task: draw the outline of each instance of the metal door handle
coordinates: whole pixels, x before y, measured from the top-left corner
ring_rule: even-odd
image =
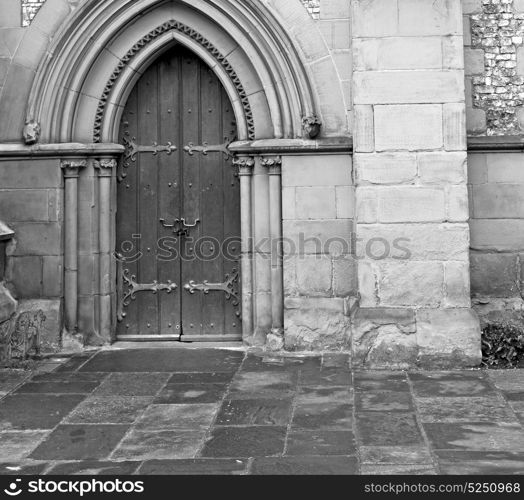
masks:
[[[173,224],[166,223],[165,219],[160,219],[160,221],[164,227],[169,228],[173,228],[173,232],[178,236],[188,236],[190,229],[196,227],[200,223],[200,219],[195,219],[194,223],[192,224],[187,223],[185,217],[180,219],[175,219]]]

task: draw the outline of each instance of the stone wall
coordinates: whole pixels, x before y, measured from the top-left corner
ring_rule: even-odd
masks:
[[[351,157],[346,155],[331,155],[287,156],[283,158],[282,172],[283,222],[284,249],[285,339],[286,349],[298,350],[350,349],[350,319],[351,297],[355,298],[357,294],[356,272],[356,261],[352,252],[352,245],[354,210],[354,193]]]
[[[465,64],[467,95],[467,110],[468,132],[478,135],[512,135],[521,133],[524,120],[523,108],[524,100],[524,2],[520,0],[462,0],[464,21]]]
[[[470,154],[468,159],[469,169],[469,185],[471,200],[471,275],[473,304],[483,320],[511,320],[524,324],[524,303],[521,293],[524,289],[524,153],[499,153]]]
[[[63,195],[62,176],[59,161],[55,159],[30,160],[26,159],[0,159],[0,213],[5,214],[6,219],[15,232],[15,236],[7,247],[6,281],[19,301],[19,312],[44,310],[47,317],[45,329],[40,337],[44,348],[54,349],[59,345],[61,329],[61,317],[63,261],[62,235],[63,219]]]
[[[392,250],[399,237],[407,252],[399,254],[395,252],[359,252],[359,273],[360,310],[355,317],[353,347],[354,363],[363,365],[400,367],[417,364],[476,365],[480,359],[480,332],[477,318],[470,308],[468,201],[466,181],[466,141],[462,13],[460,3],[452,0],[368,0],[353,2],[352,24],[354,71],[353,83],[357,237],[363,241],[380,240]]]

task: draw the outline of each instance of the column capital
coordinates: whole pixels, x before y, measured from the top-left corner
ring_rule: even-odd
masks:
[[[261,156],[261,166],[268,168],[269,175],[281,175],[282,157],[277,155],[277,156],[274,155],[270,156]]]
[[[79,175],[79,170],[83,168],[87,167],[87,160],[80,158],[76,158],[72,159],[61,159],[61,167],[63,171],[64,178],[77,178]]]
[[[239,176],[251,176],[253,172],[255,161],[252,156],[235,156],[232,162],[233,166],[239,168]]]
[[[94,160],[94,168],[97,169],[99,177],[112,177],[113,171],[117,167],[118,163],[116,159],[111,157],[106,157],[102,158]]]

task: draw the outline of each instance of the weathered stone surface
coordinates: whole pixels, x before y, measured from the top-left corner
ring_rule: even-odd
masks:
[[[354,71],[366,71],[408,69],[442,69],[442,40],[438,37],[391,37],[386,39],[382,38],[355,38],[353,46]]]
[[[368,309],[361,308],[357,311],[353,320],[353,362],[355,366],[403,368],[412,365],[416,360],[418,352],[415,334],[416,328],[414,311],[407,309],[388,309],[384,308]]]
[[[296,271],[298,291],[300,295],[311,297],[330,297],[332,294],[332,287],[333,265],[330,256],[314,255],[305,255],[298,258],[296,262]]]
[[[142,460],[165,459],[181,459],[194,458],[202,447],[205,437],[205,432],[201,431],[173,430],[151,431],[142,431],[134,430],[129,432],[112,453],[111,458],[115,460]]]
[[[432,153],[418,153],[417,156],[419,177],[424,184],[461,184],[466,182],[466,152],[449,152],[445,153],[439,152]]]
[[[285,348],[291,350],[318,350],[347,348],[350,337],[350,319],[344,313],[344,300],[337,298],[320,298],[316,299],[302,298],[286,298],[285,303]]]
[[[45,314],[45,320],[40,331],[40,347],[43,352],[55,352],[59,349],[63,324],[63,305],[60,299],[37,299],[33,300],[20,300],[17,315],[27,313],[30,315],[34,315],[41,311]]]
[[[9,291],[5,287],[1,282],[0,284],[0,324],[8,320],[15,313],[18,304]]]
[[[470,221],[471,233],[471,249],[480,250],[509,251],[524,250],[524,243],[521,236],[524,230],[524,219],[473,219]]]
[[[286,455],[291,456],[309,455],[316,456],[331,456],[329,455],[344,456],[355,455],[356,451],[355,439],[352,431],[333,431],[298,431],[290,432],[287,439]]]
[[[375,105],[375,145],[376,151],[398,150],[410,150],[408,151],[439,149],[443,146],[443,127],[442,106],[433,104],[408,104],[404,105]]]
[[[495,423],[425,423],[424,428],[431,444],[435,449],[446,450],[481,451],[505,451],[524,452],[524,432],[519,424]]]
[[[470,290],[470,267],[468,262],[444,262],[444,283],[445,289],[444,306],[449,308],[452,307],[471,307]]]
[[[471,252],[471,291],[474,296],[499,297],[515,297],[519,295],[517,286],[518,274],[518,258],[516,254],[496,253],[489,253]]]
[[[372,184],[412,184],[417,174],[417,164],[415,155],[406,153],[381,153],[379,154],[365,154],[358,155],[355,159],[355,169],[358,182],[359,185]]]
[[[356,423],[360,438],[361,443],[365,446],[387,446],[400,445],[404,446],[421,445],[423,442],[422,436],[413,415],[406,412],[385,413],[375,412],[358,412]]]
[[[433,0],[398,0],[399,16],[399,32],[404,35],[416,35],[420,34],[429,35],[460,35],[462,32],[461,4],[457,1],[441,0],[436,4]]]
[[[440,307],[444,294],[444,277],[443,264],[436,261],[406,261],[402,262],[382,261],[379,266],[378,294],[381,304],[387,307],[404,307],[408,306],[429,307]]]
[[[487,178],[484,182],[495,183],[524,184],[524,170],[522,167],[522,155],[513,153],[493,153],[483,155],[487,170]]]
[[[352,180],[351,176],[352,168],[351,157],[343,155],[330,155],[328,163],[325,156],[306,155],[308,156],[284,156],[282,167],[282,185],[285,187],[308,186],[352,185]]]
[[[462,102],[445,103],[443,107],[444,145],[446,151],[465,151],[467,146],[466,143],[466,113],[465,104]],[[463,100],[464,91],[462,88],[461,93],[460,101]]]
[[[463,72],[457,70],[437,71],[422,70],[416,71],[403,71],[357,71],[354,75],[354,104],[412,104],[435,103],[449,103],[463,100],[464,90]],[[462,113],[465,119],[465,108],[462,104]]]
[[[380,224],[362,224],[358,228],[357,255],[361,258],[365,256],[370,259],[370,251],[373,247],[371,243],[380,240],[383,244],[377,243],[376,255],[384,259],[420,261],[444,261],[450,259],[464,262],[468,261],[469,228],[467,224],[404,224],[400,225]]]
[[[337,218],[336,204],[335,187],[296,187],[296,203],[295,218],[299,220],[324,219],[333,219]]]
[[[355,212],[355,189],[350,186],[335,186],[336,193],[336,197],[337,219],[353,219]]]
[[[473,217],[481,219],[492,219],[517,218],[524,219],[524,196],[522,196],[524,189],[524,184],[501,184],[492,183],[473,186]]]
[[[428,465],[432,463],[432,459],[428,450],[421,446],[363,446],[359,448],[362,464],[372,464],[376,465],[393,464],[403,465],[410,464],[424,464]]]
[[[375,148],[374,125],[373,107],[369,105],[356,105],[354,110],[355,116],[355,132],[354,130],[355,151],[359,153],[364,152],[372,152]]]
[[[443,189],[424,187],[419,187],[412,186],[408,187],[385,187],[377,190],[378,204],[378,220],[385,223],[406,222],[442,222],[446,220],[445,203],[445,193]]]
[[[426,310],[418,310],[416,314],[417,322],[417,328],[416,339],[420,349],[419,354],[419,363],[423,366],[452,366],[457,367],[464,366],[478,366],[481,360],[480,335],[480,329],[478,317],[471,309],[454,309],[436,310],[428,309]]]
[[[282,453],[284,449],[286,431],[286,427],[274,426],[251,426],[247,427],[221,427],[215,428],[205,444],[200,456],[207,457],[260,457],[276,455]]]
[[[508,404],[501,398],[473,397],[436,397],[434,398],[421,398],[417,401],[417,405],[421,418],[421,422],[494,422],[519,423]]]

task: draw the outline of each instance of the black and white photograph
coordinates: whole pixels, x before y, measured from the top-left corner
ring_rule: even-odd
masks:
[[[316,476],[324,494],[337,487],[372,498],[496,496],[518,497],[524,485],[524,0],[0,0],[0,498],[164,497],[177,483],[230,491],[257,491],[257,476],[280,476],[279,482],[309,486],[295,476]]]

